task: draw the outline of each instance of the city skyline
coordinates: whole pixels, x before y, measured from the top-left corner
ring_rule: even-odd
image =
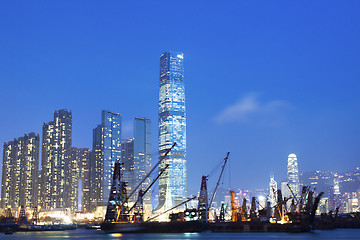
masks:
[[[10,205],[14,208],[21,206],[34,207],[39,199],[39,204],[43,209],[56,208],[60,209],[65,206],[74,212],[78,210],[87,212],[91,211],[91,193],[97,189],[92,184],[91,174],[95,169],[91,169],[93,163],[90,163],[90,150],[86,148],[69,147],[69,143],[66,144],[65,138],[71,139],[71,131],[72,111],[63,109],[54,111],[54,120],[43,124],[43,130],[42,148],[45,153],[44,159],[54,159],[52,166],[61,165],[62,158],[65,162],[66,173],[53,178],[58,181],[50,181],[49,189],[62,187],[66,189],[66,194],[62,195],[55,191],[51,191],[53,198],[48,200],[42,191],[37,190],[38,173],[35,166],[39,165],[39,148],[40,137],[34,133],[27,134],[4,144],[3,152],[7,154],[3,164],[5,176],[2,181],[2,197],[2,207]],[[358,208],[357,196],[360,194],[358,186],[360,179],[359,166],[354,170],[343,173],[338,172],[320,171],[301,173],[301,185],[299,179],[297,158],[296,154],[289,154],[287,159],[288,165],[288,180],[281,183],[281,188],[277,186],[273,173],[270,174],[270,185],[268,197],[273,206],[276,196],[275,189],[281,189],[283,196],[287,197],[291,196],[288,185],[292,188],[294,194],[298,196],[297,190],[301,186],[305,186],[325,192],[321,205],[322,212],[326,212],[341,204],[341,212],[347,212]],[[117,140],[121,139],[121,155],[123,166],[124,179],[129,187],[129,194],[136,184],[150,169],[149,159],[151,155],[148,151],[150,147],[150,119],[134,117],[134,138],[122,139],[118,133]],[[95,134],[100,127],[100,133],[107,132],[107,136],[103,136],[101,142],[106,142],[106,137],[111,137],[112,142],[116,143],[112,136],[113,131],[122,132],[116,128],[121,125],[120,114],[103,110],[102,115],[105,120],[113,119],[93,129]],[[237,189],[241,194],[243,190],[247,197],[255,196],[264,201],[264,195],[257,195],[260,193],[264,194],[264,189]],[[151,196],[145,197],[144,201],[147,214],[151,211]],[[51,169],[42,172],[52,175],[56,174],[62,168],[51,167]],[[142,186],[143,191],[149,184],[150,178]],[[57,205],[59,197],[63,199],[63,205]],[[64,186],[57,187],[58,182],[65,182]],[[46,170],[47,160],[41,168]],[[225,190],[225,201],[229,197]],[[115,128],[109,129],[110,125],[115,125]],[[40,182],[40,190],[44,184]],[[55,157],[63,154],[65,157]],[[99,206],[103,206],[102,199]],[[108,145],[107,149],[112,149]],[[52,204],[48,204],[49,200]]]
[[[157,123],[159,64],[158,57],[166,50],[182,51],[186,60],[187,138],[188,192],[199,191],[202,174],[206,176],[227,151],[232,152],[229,161],[232,168],[242,174],[232,174],[232,183],[242,188],[254,188],[268,185],[269,171],[275,171],[276,180],[286,180],[286,156],[290,153],[295,153],[301,161],[299,173],[317,169],[343,171],[354,169],[358,165],[359,119],[359,60],[359,17],[360,3],[351,0],[341,4],[334,1],[323,1],[300,4],[285,2],[255,4],[242,2],[231,2],[221,5],[210,3],[205,6],[199,3],[188,2],[153,5],[149,3],[111,3],[104,5],[81,1],[77,3],[56,3],[32,4],[23,2],[20,7],[13,3],[3,3],[0,26],[3,36],[0,40],[0,77],[2,84],[0,99],[2,114],[0,121],[0,142],[6,142],[30,132],[41,134],[41,123],[50,118],[55,109],[71,109],[73,113],[73,146],[81,148],[92,148],[92,129],[99,123],[98,118],[100,110],[106,109],[123,114],[123,138],[132,137],[132,116],[145,116],[152,121],[152,132],[157,133]],[[156,158],[157,144],[152,144],[153,162]],[[157,143],[157,134],[152,134],[152,142]]]

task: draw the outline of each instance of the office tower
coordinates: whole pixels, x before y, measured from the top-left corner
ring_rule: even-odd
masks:
[[[297,158],[295,154],[290,154],[288,157],[287,174],[288,180],[288,184],[291,190],[295,196],[299,196],[300,194],[300,185],[299,178],[298,165]]]
[[[71,205],[70,177],[70,149],[72,145],[72,112],[65,109],[55,111],[53,121],[43,124],[42,141],[42,153],[41,176],[42,177],[41,184],[41,204],[44,209],[58,208],[69,208]]]
[[[135,185],[134,161],[134,138],[125,138],[127,139],[122,139],[121,147],[122,151],[122,166],[121,173],[122,179],[120,180],[126,183],[126,188],[128,196],[133,190],[136,186]],[[133,203],[136,201],[137,195],[135,194],[128,200]]]
[[[163,157],[165,152],[176,142],[175,148],[165,158],[159,166],[159,172],[165,168],[166,164],[169,164],[169,168],[165,172],[159,179],[159,203],[157,210],[161,208],[168,209],[184,201],[187,194],[186,169],[186,121],[185,98],[184,74],[183,61],[183,54],[175,52],[165,52],[160,57],[160,70],[159,93],[159,158]]]
[[[1,194],[1,207],[4,208],[8,206],[15,208],[21,206],[35,208],[38,204],[38,183],[39,145],[40,138],[38,134],[31,133],[4,144],[3,149],[2,183]]]
[[[151,169],[151,120],[146,118],[135,117],[134,122],[134,170],[135,174],[134,185],[137,186],[145,176]],[[144,208],[144,215],[145,219],[150,216],[152,207],[151,202],[151,191],[149,191],[143,196]],[[142,184],[141,188],[144,192],[151,184],[151,179],[147,178]]]
[[[274,174],[272,171],[270,174],[269,195],[269,199],[271,206],[272,207],[276,206],[277,198],[277,183],[274,178]]]
[[[123,179],[127,184],[127,193],[130,194],[140,183],[151,169],[151,124],[150,119],[136,117],[134,120],[134,138],[128,138],[122,140],[122,173]],[[145,217],[150,216],[151,210],[151,191],[148,191],[143,198],[143,204]],[[140,189],[144,191],[150,186],[151,180],[150,178],[147,178],[142,184],[136,192],[130,197],[130,202],[134,202],[137,200]]]
[[[114,163],[117,161],[121,161],[121,114],[108,111],[102,111],[102,119],[101,124],[96,127],[93,131],[93,147],[91,161],[91,179],[92,184],[91,205],[92,210],[98,206],[106,206],[109,198],[114,168]]]
[[[90,152],[88,148],[78,148],[72,147],[70,150],[71,159],[69,163],[69,169],[70,173],[68,181],[69,181],[70,185],[69,189],[70,193],[70,210],[74,212],[76,211],[89,212],[90,210],[90,192],[91,190],[89,174],[90,166]]]
[[[103,177],[103,171],[102,142],[102,127],[100,123],[93,131],[93,147],[91,152],[90,161],[90,181],[92,190],[90,194],[90,210],[95,211],[97,206],[103,205],[102,195]]]

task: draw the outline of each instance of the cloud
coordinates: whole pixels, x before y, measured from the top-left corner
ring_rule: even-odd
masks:
[[[223,109],[215,118],[215,122],[219,124],[234,122],[249,122],[272,123],[270,124],[278,123],[280,119],[280,111],[290,105],[284,101],[279,100],[275,100],[266,102],[261,102],[259,98],[259,94],[255,93],[249,93],[235,103]]]

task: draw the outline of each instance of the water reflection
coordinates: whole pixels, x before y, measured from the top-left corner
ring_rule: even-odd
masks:
[[[106,234],[101,231],[80,229],[69,231],[43,232],[17,232],[11,235],[5,235],[0,232],[0,239],[11,240],[17,239],[18,240],[63,239],[90,240],[104,240],[108,239],[110,240],[114,239],[123,240],[224,240],[222,239],[231,240],[259,240],[268,239],[291,240],[305,240],[309,239],[320,240],[338,240],[359,239],[360,233],[360,229],[339,229],[328,231],[313,231],[309,233],[301,233],[297,234],[291,233],[213,233],[209,232],[195,233],[168,233],[158,234],[154,233],[148,234]]]

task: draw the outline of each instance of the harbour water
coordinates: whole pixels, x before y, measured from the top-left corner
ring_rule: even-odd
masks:
[[[141,234],[106,234],[99,230],[94,230],[76,229],[78,230],[66,231],[40,232],[17,232],[11,235],[6,235],[1,232],[0,239],[12,240],[13,239],[29,240],[46,239],[84,239],[103,240],[108,239],[131,240],[184,240],[234,240],[238,239],[245,240],[281,239],[292,240],[314,239],[319,240],[351,240],[360,239],[360,229],[338,229],[326,231],[317,230],[305,233],[213,233],[209,232],[195,233],[181,233]]]

